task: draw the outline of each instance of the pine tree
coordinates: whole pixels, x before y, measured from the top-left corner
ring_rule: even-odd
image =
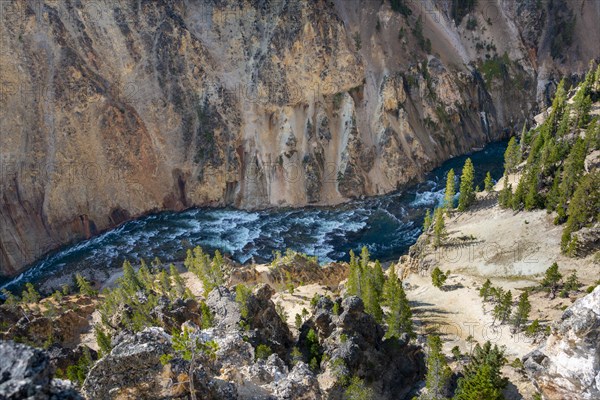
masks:
[[[423,231],[426,232],[428,231],[432,224],[432,219],[431,214],[429,208],[426,212],[426,213],[423,224]]]
[[[132,295],[143,287],[137,276],[135,271],[129,261],[125,260],[123,264],[123,278],[122,285],[128,294]]]
[[[441,289],[447,279],[447,276],[441,271],[439,267],[436,267],[432,272],[431,276],[432,278],[432,283],[436,288]]]
[[[96,340],[100,351],[100,357],[107,355],[111,352],[112,347],[111,338],[102,328],[98,323],[94,328]]]
[[[388,306],[389,310],[385,317],[385,320],[388,326],[386,337],[393,337],[400,338],[402,333],[406,333],[411,337],[415,337],[412,320],[412,312],[407,298],[401,282],[396,275],[395,268],[392,267],[384,288],[384,296],[385,304]]]
[[[437,208],[434,212],[434,247],[438,247],[442,245],[444,240],[447,235],[444,219],[444,213],[442,208]]]
[[[528,292],[526,291],[519,296],[519,299],[515,313],[513,314],[512,323],[514,327],[518,330],[520,329],[522,325],[526,323],[529,317],[529,314],[531,310],[531,305],[528,299]]]
[[[452,373],[447,363],[446,358],[442,351],[442,342],[439,336],[435,335],[430,335],[427,342],[428,346],[426,383],[427,393],[426,399],[431,400],[445,399],[447,394]]]
[[[375,282],[375,285],[379,299],[381,299],[383,294],[383,289],[385,282],[385,275],[380,262],[376,259],[375,264],[373,270]]]
[[[512,295],[511,291],[506,291],[500,300],[493,309],[493,313],[494,319],[500,321],[500,323],[504,323],[505,321],[509,320],[511,314],[512,300]]]
[[[450,210],[454,208],[454,198],[456,193],[455,186],[455,174],[454,169],[450,169],[447,175],[446,187],[445,191],[444,202],[444,208]]]
[[[460,190],[458,208],[459,211],[464,211],[472,204],[475,199],[475,193],[473,188],[474,180],[474,168],[472,162],[469,157],[466,161],[462,171],[460,186]]]
[[[366,312],[374,317],[374,318],[379,324],[382,320],[383,316],[383,312],[380,305],[380,301],[377,289],[377,283],[373,272],[369,271],[369,273],[365,273],[366,277],[364,284],[364,292],[363,299]],[[369,267],[366,268],[370,269]]]
[[[556,291],[558,290],[559,283],[562,278],[562,276],[559,271],[559,266],[555,261],[546,271],[543,279],[541,284],[541,286],[551,291],[552,299],[554,299],[556,295]]]
[[[479,291],[479,296],[482,297],[483,301],[486,302],[489,298],[491,294],[492,285],[490,280],[488,279],[487,279]]]
[[[36,290],[33,284],[29,282],[28,281],[25,285],[25,289],[22,293],[21,298],[23,303],[30,304],[37,303],[40,301],[41,297],[37,291]]]
[[[567,292],[574,291],[578,291],[581,286],[581,283],[578,278],[576,271],[573,271],[573,272],[567,279],[564,285],[564,290],[569,291]]]
[[[493,180],[490,172],[488,171],[485,178],[484,183],[484,188],[486,192],[490,193],[493,191],[494,183],[493,185]]]
[[[186,289],[185,282],[182,277],[179,273],[176,267],[172,264],[170,264],[170,270],[169,274],[173,282],[174,293],[176,297],[182,297]]]
[[[600,210],[600,171],[595,171],[585,175],[582,179],[573,196],[568,208],[568,218],[564,229],[561,243],[561,247],[564,252],[571,255],[575,255],[577,248],[577,242],[573,243],[572,233],[600,219],[600,213],[597,211]]]
[[[504,355],[504,351],[488,341],[482,346],[476,345],[472,354],[470,363],[465,366],[464,375],[458,382],[458,387],[454,399],[463,400],[498,400],[503,399],[502,390],[507,385],[508,380],[501,375],[501,369],[506,362]]]
[[[536,167],[532,167],[528,175],[526,192],[524,198],[524,206],[527,211],[532,210],[539,207],[541,205],[542,201],[539,194],[539,185],[538,170]]]
[[[498,197],[499,205],[503,208],[508,208],[512,207],[512,187],[508,182],[508,176],[505,176],[504,179],[503,188],[500,192]]]
[[[75,276],[76,282],[80,293],[89,296],[94,296],[98,293],[91,287],[90,283],[80,274],[78,272]]]
[[[523,205],[525,193],[525,179],[522,175],[517,186],[517,187],[513,195],[512,196],[511,203],[511,207],[515,210],[520,210]]]
[[[361,269],[359,264],[353,251],[351,249],[350,252],[349,273],[347,283],[347,296],[361,296],[360,283],[362,276]]]
[[[509,141],[507,148],[504,155],[504,159],[505,175],[512,173],[521,161],[522,157],[520,145],[517,142],[516,138],[512,137]]]

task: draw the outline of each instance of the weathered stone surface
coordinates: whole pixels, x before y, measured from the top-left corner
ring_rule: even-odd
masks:
[[[547,399],[588,400],[600,398],[600,287],[597,287],[592,293],[578,300],[566,310],[561,319],[553,328],[552,333],[544,344],[524,358],[524,365],[529,376]]]
[[[52,378],[54,370],[51,366],[47,352],[9,341],[0,341],[0,398],[8,400],[65,400],[70,399],[75,400],[82,399],[71,382]]]

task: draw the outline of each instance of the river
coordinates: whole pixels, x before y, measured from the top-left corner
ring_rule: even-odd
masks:
[[[242,263],[250,261],[263,262],[272,259],[274,250],[283,251],[288,248],[315,256],[322,262],[347,259],[349,250],[359,251],[366,245],[373,258],[383,261],[399,259],[418,238],[426,210],[434,207],[442,201],[446,172],[453,168],[458,176],[466,158],[470,156],[475,166],[476,182],[482,189],[485,173],[489,170],[494,179],[499,179],[503,171],[503,158],[506,142],[492,144],[467,156],[453,158],[428,174],[424,181],[395,193],[353,201],[333,207],[312,207],[292,209],[273,209],[261,211],[197,208],[179,212],[163,212],[139,218],[90,239],[60,249],[39,260],[14,279],[2,282],[2,287],[17,287],[26,282],[39,282],[53,276],[86,268],[107,269],[120,266],[126,258],[133,262],[143,258],[148,261],[157,257],[166,262],[183,260],[187,248],[199,245],[210,251],[217,249]]]

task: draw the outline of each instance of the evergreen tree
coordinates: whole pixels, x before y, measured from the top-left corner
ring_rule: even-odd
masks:
[[[525,190],[525,179],[522,175],[517,185],[517,187],[513,195],[512,194],[511,204],[512,202],[511,207],[515,210],[520,210],[522,207],[524,202]]]
[[[347,283],[347,296],[361,296],[360,283],[362,276],[361,269],[359,264],[353,251],[351,249],[350,252],[349,273]]]
[[[388,326],[386,337],[394,337],[399,338],[403,333],[407,333],[411,337],[415,337],[412,320],[412,312],[403,287],[396,274],[395,268],[391,267],[389,276],[385,284],[384,291],[384,297],[385,303],[389,309],[386,315],[385,320]]]
[[[558,287],[561,280],[562,276],[559,271],[559,266],[555,261],[546,271],[543,279],[541,285],[550,291],[553,299],[555,298]]]
[[[573,196],[568,209],[568,218],[564,229],[561,243],[561,247],[564,252],[571,255],[575,255],[577,248],[577,242],[573,243],[572,233],[600,219],[600,189],[600,171],[595,171],[588,174],[583,177]]]
[[[447,363],[446,358],[442,351],[442,342],[439,336],[435,335],[429,335],[428,338],[427,371],[426,380],[427,396],[424,397],[428,400],[432,400],[445,399],[447,394],[452,373]]]
[[[186,289],[185,282],[182,277],[179,273],[176,267],[172,264],[170,264],[170,270],[169,274],[172,280],[173,284],[174,293],[175,297],[182,297]]]
[[[102,328],[98,323],[94,328],[96,340],[100,351],[100,357],[107,355],[111,352],[112,348],[111,338]]]
[[[344,400],[375,400],[375,395],[373,389],[367,387],[364,381],[355,376],[353,376],[350,380],[349,384],[346,388],[344,392]]]
[[[93,296],[97,294],[97,292],[92,288],[90,284],[81,274],[77,273],[75,276],[76,282],[80,293],[89,296]]]
[[[442,245],[444,240],[447,235],[444,218],[444,213],[442,208],[437,208],[434,212],[434,247],[438,247]]]
[[[444,200],[444,208],[449,210],[454,208],[454,198],[456,193],[455,188],[455,174],[454,169],[450,169],[447,175],[447,179]]]
[[[447,279],[447,276],[441,271],[439,267],[436,267],[432,272],[431,276],[432,278],[432,283],[436,288],[441,289]]]
[[[508,176],[505,176],[504,179],[503,188],[500,192],[498,198],[499,203],[500,207],[504,208],[508,208],[512,207],[512,187],[508,182]]]
[[[528,292],[526,291],[519,296],[519,298],[516,311],[513,315],[512,322],[514,327],[518,330],[520,329],[522,325],[526,323],[529,317],[529,314],[531,310],[531,305],[528,299]]]
[[[486,302],[489,298],[491,294],[492,285],[490,280],[488,279],[487,279],[479,291],[479,296],[482,297],[483,301]]]
[[[471,356],[471,360],[469,364],[465,366],[464,375],[458,382],[458,387],[454,399],[463,400],[498,400],[503,399],[501,392],[504,387],[506,387],[508,380],[501,375],[501,369],[506,362],[504,355],[504,351],[488,341],[482,346],[477,344]]]
[[[542,201],[539,194],[539,184],[538,171],[536,167],[532,167],[528,173],[527,184],[526,192],[524,198],[524,206],[526,210],[532,210],[539,207],[541,205]]]
[[[484,188],[486,192],[490,193],[493,191],[494,183],[493,185],[493,180],[490,172],[488,171],[485,178],[484,183]]]
[[[564,285],[564,289],[568,292],[573,291],[578,291],[581,286],[581,283],[578,278],[576,271],[573,271],[573,272],[567,279]]]
[[[505,292],[496,306],[494,307],[493,312],[494,319],[500,321],[500,323],[503,323],[510,319],[512,304],[512,294],[510,290]]]
[[[566,217],[568,203],[573,195],[584,171],[584,167],[587,148],[585,140],[578,138],[575,143],[565,162],[561,182],[559,189],[559,199],[557,209],[558,216],[561,223]]]
[[[505,175],[512,173],[519,164],[522,158],[521,149],[519,144],[514,136],[509,140],[504,156]]]
[[[385,282],[385,275],[380,262],[376,259],[375,264],[373,270],[375,282],[375,285],[379,300],[380,298],[381,300],[383,293],[383,289]]]
[[[431,226],[432,224],[432,220],[430,211],[429,208],[426,212],[426,213],[423,224],[423,232],[427,232]]]
[[[25,285],[25,289],[22,293],[21,298],[23,303],[30,304],[37,303],[40,301],[41,297],[37,291],[36,290],[33,284],[29,282],[28,281]]]
[[[474,180],[474,168],[472,162],[469,157],[466,161],[462,171],[460,186],[460,190],[458,208],[459,211],[464,211],[472,204],[475,199],[475,193],[473,188]]]
[[[132,295],[142,288],[141,282],[139,280],[134,269],[128,260],[125,260],[123,264],[123,278],[122,285],[128,294]]]

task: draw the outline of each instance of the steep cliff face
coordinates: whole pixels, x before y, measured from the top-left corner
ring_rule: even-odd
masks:
[[[498,138],[519,127],[561,74],[584,72],[590,58],[599,57],[599,3],[586,1],[481,2],[472,10],[459,10],[454,1],[428,2],[393,1],[408,8],[394,11],[388,1],[236,0],[110,2],[22,0],[3,4],[0,51],[2,89],[0,212],[0,272],[11,275],[47,251],[72,240],[83,238],[145,212],[163,209],[181,209],[195,205],[231,205],[248,208],[287,205],[330,204],[358,196],[386,193],[418,178],[442,161]]]

